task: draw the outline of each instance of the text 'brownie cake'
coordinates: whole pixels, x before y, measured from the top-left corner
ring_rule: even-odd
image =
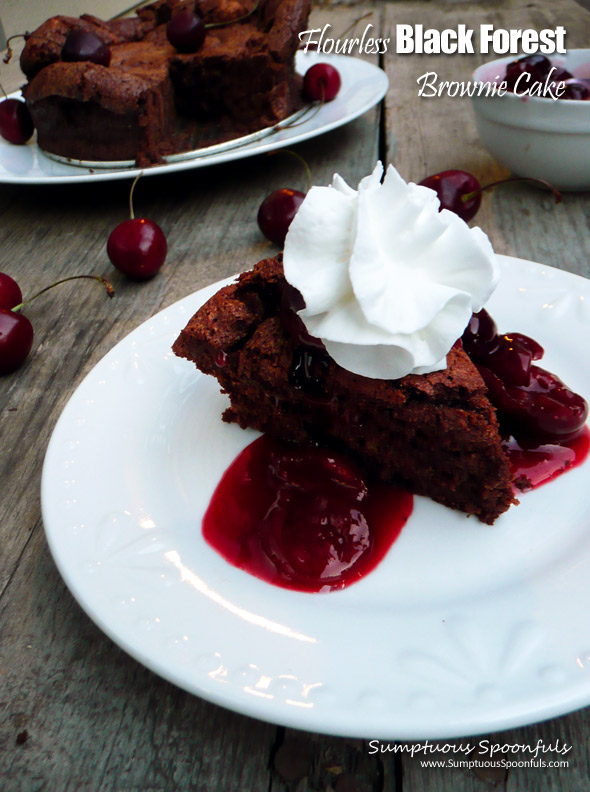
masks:
[[[289,116],[301,103],[301,81],[295,71],[294,56],[299,43],[298,32],[305,28],[311,0],[159,0],[138,10],[135,17],[105,22],[87,14],[79,18],[54,16],[29,35],[21,57],[21,67],[28,80],[22,91],[37,130],[38,142],[42,150],[69,158],[101,161],[136,160],[139,165],[161,161],[162,156],[210,144],[272,125]],[[167,24],[174,15],[194,8],[208,27],[203,43],[196,51],[180,52],[167,41]],[[62,57],[65,40],[73,29],[97,36],[110,50],[109,65],[83,60],[68,61]]]

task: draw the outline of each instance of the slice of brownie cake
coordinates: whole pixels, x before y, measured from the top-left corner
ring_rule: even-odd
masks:
[[[259,261],[253,270],[240,276],[237,282],[220,290],[194,315],[173,345],[175,354],[193,361],[200,370],[215,377],[231,400],[223,420],[263,431],[283,440],[298,443],[324,443],[347,453],[377,480],[395,483],[450,507],[475,515],[483,522],[490,524],[514,502],[509,463],[501,445],[495,411],[487,397],[484,382],[463,350],[456,346],[447,354],[447,369],[423,375],[412,374],[397,380],[379,380],[356,375],[338,366],[307,333],[285,298],[289,288],[283,276],[282,257]]]

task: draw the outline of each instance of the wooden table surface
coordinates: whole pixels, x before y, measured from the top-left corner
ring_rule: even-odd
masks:
[[[75,186],[0,186],[0,269],[14,275],[26,294],[67,275],[92,272],[111,278],[117,296],[110,302],[95,285],[80,281],[62,286],[26,309],[36,331],[32,354],[20,371],[0,379],[0,789],[4,792],[159,792],[165,790],[270,792],[403,790],[407,792],[509,790],[590,790],[589,709],[543,723],[494,735],[495,742],[530,745],[560,741],[572,744],[568,768],[493,770],[425,769],[416,758],[370,755],[365,741],[292,731],[232,713],[190,695],[145,669],[110,641],[86,616],[62,581],[47,547],[40,512],[40,474],[49,438],[64,405],[84,377],[111,347],[154,313],[207,284],[249,267],[276,249],[261,237],[254,218],[261,199],[273,188],[288,185],[304,189],[304,175],[291,157],[259,157],[232,164],[141,180],[136,191],[136,210],[160,223],[169,240],[168,261],[159,275],[145,284],[130,283],[111,268],[104,249],[109,232],[126,214],[128,180]],[[432,68],[444,79],[466,79],[483,56],[422,57],[387,54],[383,61],[391,86],[384,103],[346,127],[296,147],[310,165],[315,183],[326,184],[336,170],[353,185],[371,170],[377,158],[394,162],[404,177],[414,180],[453,166],[472,171],[484,183],[505,173],[479,145],[468,99],[417,100],[416,77]],[[477,219],[499,253],[527,258],[590,277],[589,194],[568,194],[557,207],[543,192],[513,183],[486,195]],[[590,13],[572,0],[509,0],[428,2],[408,0],[380,5],[332,5],[314,9],[314,23],[329,22],[340,35],[354,19],[367,12],[381,35],[390,36],[397,22],[443,28],[492,22],[505,28],[566,26],[569,48],[590,44]],[[3,72],[8,89],[19,83],[13,67]]]

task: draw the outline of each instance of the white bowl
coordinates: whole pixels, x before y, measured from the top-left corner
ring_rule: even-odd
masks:
[[[590,100],[560,100],[529,96],[524,97],[508,92],[503,96],[473,96],[472,100],[479,134],[483,144],[499,163],[517,175],[544,179],[560,190],[590,190]],[[570,50],[566,55],[549,57],[553,65],[566,67],[576,77],[590,79],[590,49]],[[510,56],[484,64],[475,71],[473,77],[475,82],[500,83],[504,77],[506,65],[516,57]]]

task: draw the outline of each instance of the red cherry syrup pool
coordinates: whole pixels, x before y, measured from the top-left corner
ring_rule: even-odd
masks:
[[[512,436],[503,442],[503,446],[509,458],[516,495],[541,486],[569,470],[582,464],[587,458],[590,448],[590,431],[585,426],[580,434],[574,438],[560,443],[545,443],[528,447],[523,441],[519,442]]]
[[[264,435],[249,445],[228,468],[216,490],[203,520],[203,537],[226,561],[267,582],[284,588],[307,592],[324,592],[343,588],[361,579],[378,565],[400,533],[413,511],[413,495],[394,487],[366,482],[352,462],[327,448],[286,446]],[[569,389],[558,377],[532,363],[543,356],[543,349],[536,341],[518,333],[499,335],[489,314],[483,310],[473,316],[460,342],[486,382],[489,398],[497,410],[505,450],[510,462],[516,495],[542,485],[585,461],[590,450],[590,432],[586,426],[588,406],[583,398]],[[325,384],[322,365],[326,354],[320,342],[303,334],[300,321],[293,312],[292,321],[282,323],[297,343],[291,377],[293,386],[303,391],[320,404]],[[302,353],[311,359],[301,366]],[[217,365],[226,363],[223,355]]]

